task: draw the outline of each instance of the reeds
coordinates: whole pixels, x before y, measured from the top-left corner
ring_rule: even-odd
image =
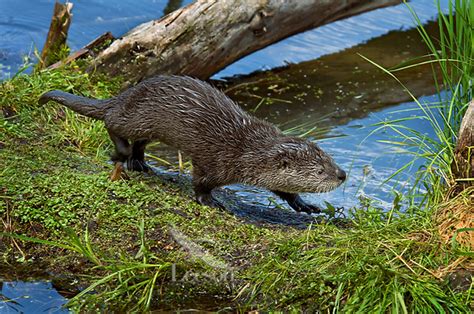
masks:
[[[451,166],[454,161],[454,150],[462,118],[469,103],[473,97],[474,57],[474,2],[467,0],[449,1],[449,11],[446,16],[442,11],[438,1],[438,15],[439,37],[433,38],[427,33],[417,15],[408,4],[420,34],[430,51],[429,55],[424,56],[413,63],[392,69],[385,69],[374,62],[361,56],[398,81],[418,106],[418,113],[407,118],[395,121],[386,121],[379,123],[375,132],[387,128],[395,132],[396,138],[390,143],[413,155],[413,160],[395,173],[392,177],[411,166],[418,160],[422,159],[423,165],[417,173],[415,186],[422,185],[427,192],[426,205],[430,207],[445,201],[446,196],[451,187],[456,184],[456,179],[453,175]],[[428,64],[432,65],[439,100],[435,103],[422,103],[414,96],[396,76],[396,72],[409,68]],[[431,129],[430,134],[425,134],[404,125],[403,121],[421,119],[429,122]],[[417,195],[413,190],[410,196]]]

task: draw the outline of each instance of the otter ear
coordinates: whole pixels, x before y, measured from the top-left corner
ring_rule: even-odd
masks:
[[[280,157],[278,161],[278,168],[281,169],[287,169],[289,167],[290,163],[290,159],[284,156],[278,156]]]
[[[275,160],[277,164],[279,169],[286,169],[292,164],[292,160],[295,160],[294,155],[298,153],[297,152],[298,147],[297,147],[292,143],[283,143],[279,144],[277,144],[274,148],[276,153],[275,156]]]

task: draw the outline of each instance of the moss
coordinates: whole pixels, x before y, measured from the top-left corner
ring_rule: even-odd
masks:
[[[131,179],[112,182],[107,179],[112,168],[107,155],[111,147],[102,123],[77,115],[69,110],[52,103],[42,106],[37,105],[37,100],[41,93],[51,89],[60,89],[92,97],[109,97],[118,91],[120,80],[111,81],[99,76],[90,76],[75,66],[54,71],[46,71],[28,76],[21,75],[3,83],[0,89],[0,104],[5,115],[0,119],[2,148],[0,152],[2,163],[0,185],[2,206],[0,212],[4,218],[8,217],[7,232],[68,244],[71,240],[64,231],[71,227],[76,234],[84,234],[84,230],[88,230],[94,250],[109,261],[113,257],[127,256],[132,260],[139,249],[138,226],[142,220],[146,231],[147,246],[154,254],[169,262],[177,263],[182,269],[183,274],[192,269],[212,271],[198,258],[185,262],[190,257],[183,248],[173,240],[169,232],[171,228],[187,236],[217,259],[229,264],[247,263],[260,255],[256,247],[262,248],[267,241],[262,239],[283,236],[284,232],[255,226],[244,223],[229,213],[197,205],[186,192],[172,185],[163,183],[160,177],[130,173]],[[18,250],[23,254],[21,260],[32,267],[37,264],[59,273],[68,272],[95,274],[90,263],[85,263],[83,269],[78,269],[77,261],[84,258],[69,251],[58,253],[55,247],[33,245],[16,240],[19,247],[12,245],[3,257],[5,261],[12,262],[19,257]],[[212,285],[206,284],[207,289],[212,293]],[[223,295],[229,290],[218,289]]]
[[[280,309],[330,309],[395,311],[405,307],[414,311],[428,308],[460,311],[467,309],[469,292],[455,294],[445,285],[430,274],[429,270],[448,265],[460,255],[444,245],[435,237],[429,212],[422,212],[412,215],[387,215],[376,208],[356,209],[352,219],[352,229],[341,229],[329,224],[314,225],[308,231],[267,225],[252,225],[224,211],[201,206],[192,201],[189,191],[164,182],[160,177],[130,173],[131,179],[110,183],[108,176],[112,168],[107,155],[111,147],[102,123],[77,115],[58,105],[37,106],[39,94],[51,89],[60,89],[88,96],[103,98],[118,92],[120,80],[83,73],[77,66],[52,71],[45,71],[29,76],[20,75],[0,86],[0,105],[4,114],[0,121],[0,192],[0,214],[7,232],[55,242],[61,245],[49,246],[44,243],[4,237],[6,246],[2,261],[11,263],[16,261],[32,268],[39,266],[62,275],[88,275],[93,277],[80,277],[87,283],[96,283],[106,278],[111,279],[95,287],[96,295],[85,295],[87,308],[92,309],[114,294],[107,302],[121,311],[134,305],[147,306],[145,288],[137,296],[129,288],[159,285],[162,293],[157,293],[158,308],[167,302],[178,306],[205,297],[221,297],[218,304],[203,300],[202,307],[225,307],[234,296],[243,308]],[[172,264],[176,264],[178,278],[187,277],[193,280],[174,282],[169,271]],[[229,271],[233,273],[234,280],[221,280]],[[215,265],[225,265],[224,270]],[[121,273],[120,278],[111,275]]]

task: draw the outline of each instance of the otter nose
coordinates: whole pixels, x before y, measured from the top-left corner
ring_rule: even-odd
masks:
[[[345,171],[339,168],[336,171],[336,175],[339,180],[344,181],[346,179],[346,175]]]

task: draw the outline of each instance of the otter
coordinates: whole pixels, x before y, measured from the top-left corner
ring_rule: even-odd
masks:
[[[213,207],[223,207],[210,193],[215,188],[228,184],[241,183],[266,188],[287,202],[295,211],[311,213],[320,211],[319,207],[305,203],[297,193],[304,192],[327,192],[339,186],[346,178],[345,172],[335,164],[334,160],[314,143],[301,138],[284,135],[276,126],[248,114],[222,92],[203,81],[185,76],[160,75],[146,80],[110,99],[98,100],[75,95],[57,90],[47,92],[40,97],[39,103],[44,104],[51,100],[61,103],[79,114],[103,121],[115,148],[112,160],[116,166],[125,163],[130,171],[147,171],[151,168],[144,161],[144,150],[148,143],[158,140],[179,149],[191,158],[193,167],[192,180],[196,201],[201,204]]]

